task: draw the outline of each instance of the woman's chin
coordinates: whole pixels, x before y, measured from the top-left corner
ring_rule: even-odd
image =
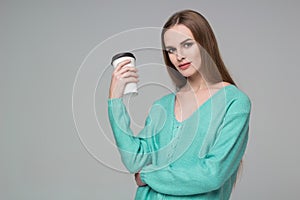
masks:
[[[184,72],[180,72],[182,76],[184,76],[186,78],[192,78],[192,77],[200,75],[198,72],[190,72],[186,71]]]

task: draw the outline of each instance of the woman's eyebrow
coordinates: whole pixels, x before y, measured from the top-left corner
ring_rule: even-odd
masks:
[[[193,40],[190,38],[186,39],[183,41],[179,43],[182,44],[190,40]],[[166,48],[172,48],[172,46],[166,46]]]
[[[182,44],[190,40],[191,40],[193,39],[189,38],[185,40],[180,43],[181,44]]]

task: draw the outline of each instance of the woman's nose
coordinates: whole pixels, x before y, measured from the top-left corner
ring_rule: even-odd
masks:
[[[178,61],[180,61],[185,58],[182,54],[181,52],[177,52],[176,57]]]

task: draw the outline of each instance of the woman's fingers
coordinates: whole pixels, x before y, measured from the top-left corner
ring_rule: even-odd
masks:
[[[135,72],[127,71],[129,72],[126,72],[120,75],[121,78],[125,78],[132,77],[138,78],[138,74]]]
[[[125,83],[131,83],[132,82],[136,83],[140,80],[138,78],[134,77],[128,77],[130,78],[125,78],[123,79]]]
[[[133,72],[137,72],[138,71],[136,67],[132,67],[126,66],[124,67],[117,72],[118,73],[122,74],[129,71]]]
[[[137,77],[138,75],[137,76],[137,71],[138,71],[136,67],[123,66],[127,64],[126,63],[125,61],[124,63],[118,66],[114,71],[112,75],[117,78],[118,78],[118,79],[122,77],[123,78],[131,76]],[[120,69],[118,68],[123,67]]]
[[[147,184],[143,182],[142,181],[140,175],[140,173],[135,173],[135,180],[137,185],[141,187],[144,186],[148,185]]]
[[[132,77],[137,78],[139,77],[137,73],[137,69],[134,67],[124,67],[119,71],[114,73],[114,76],[119,80],[128,78]]]
[[[123,68],[123,67],[131,62],[131,60],[125,60],[121,62],[120,62],[115,69],[115,71],[118,71]]]
[[[110,88],[109,97],[112,98],[118,98],[122,96],[126,84],[132,82],[136,83],[140,80],[138,80],[137,68],[129,66],[125,66],[131,62],[130,60],[125,60],[118,64],[113,73],[112,76]]]

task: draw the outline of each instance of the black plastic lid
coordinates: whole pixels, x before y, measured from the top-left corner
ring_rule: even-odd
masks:
[[[119,53],[113,56],[112,59],[111,63],[112,65],[113,61],[119,58],[124,57],[131,57],[135,59],[136,59],[134,55],[132,53],[128,52],[121,52],[123,53]]]

